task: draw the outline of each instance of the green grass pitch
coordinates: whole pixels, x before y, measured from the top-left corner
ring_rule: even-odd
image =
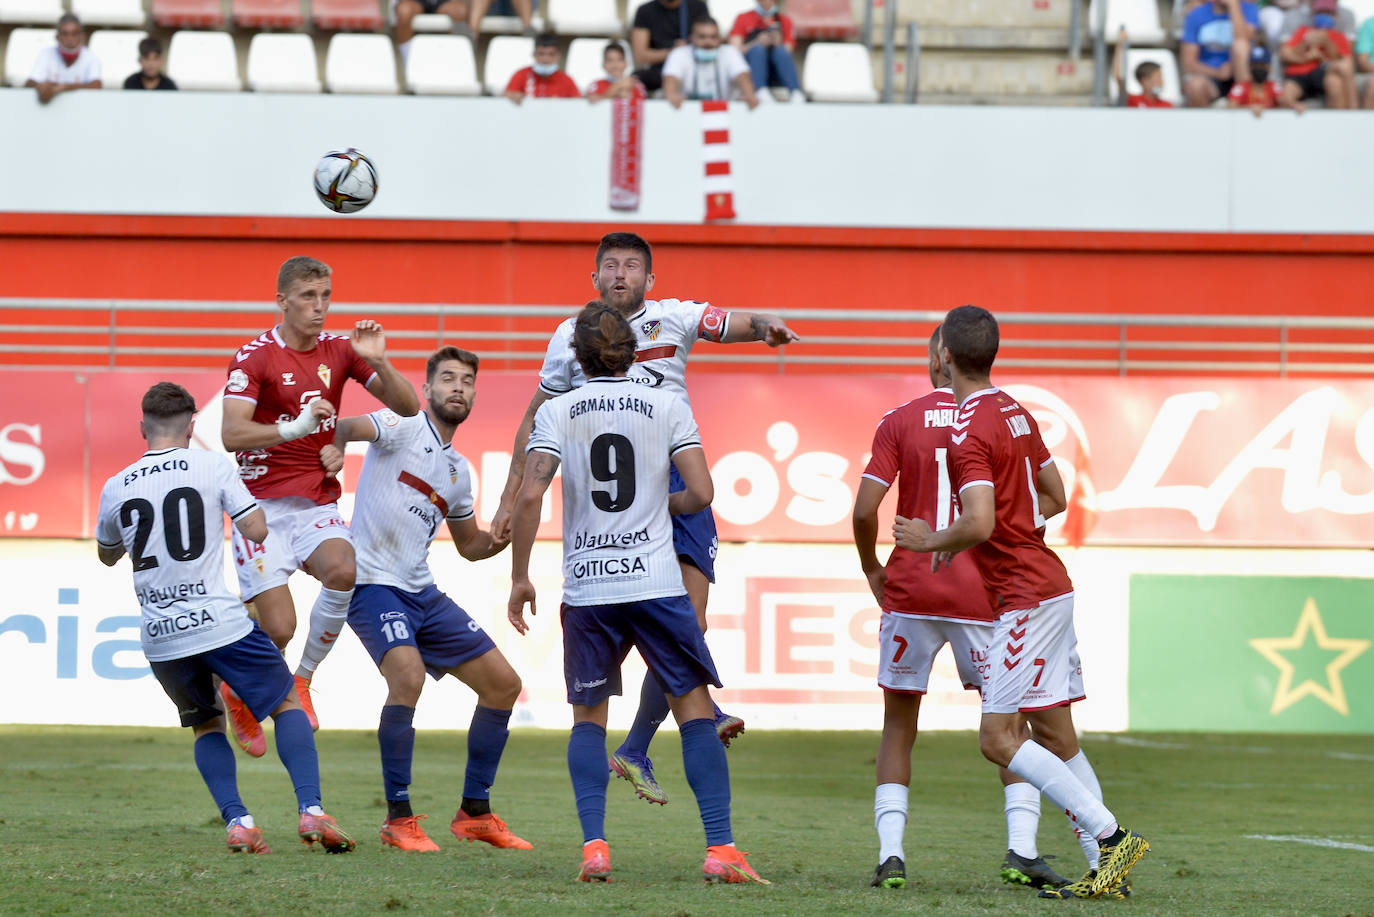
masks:
[[[873,761],[878,739],[874,732],[748,732],[730,751],[737,842],[771,886],[707,886],[699,879],[704,842],[672,729],[663,730],[652,751],[671,804],[661,809],[634,798],[627,782],[611,779],[607,819],[615,875],[609,886],[576,883],[580,839],[565,761],[566,733],[513,731],[492,802],[514,830],[534,843],[534,851],[503,851],[455,841],[446,829],[460,794],[465,753],[464,734],[424,732],[417,739],[413,794],[440,854],[407,854],[381,847],[376,832],[385,814],[375,738],[371,733],[327,730],[319,734],[326,809],[360,841],[354,854],[333,857],[301,846],[294,837],[295,803],[284,771],[271,748],[264,759],[238,758],[241,791],[273,849],[271,856],[228,855],[221,823],[193,766],[189,732],[170,729],[0,726],[0,914],[371,914],[706,915],[1014,914],[1062,911],[1143,915],[1374,915],[1374,737],[1182,735],[1087,736],[1083,742],[1101,777],[1109,806],[1154,846],[1132,875],[1136,895],[1127,901],[1053,903],[998,881],[1006,838],[996,770],[980,758],[971,733],[931,733],[917,740],[906,849],[910,885],[901,891],[868,888],[878,849],[872,825]],[[1083,858],[1062,817],[1045,803],[1039,845],[1066,874],[1079,874]]]

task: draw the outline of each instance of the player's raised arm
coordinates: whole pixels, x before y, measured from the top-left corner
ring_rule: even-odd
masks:
[[[508,619],[521,635],[527,632],[528,626],[524,618],[524,605],[528,603],[532,615],[536,613],[534,588],[529,579],[528,568],[531,551],[537,533],[544,494],[547,490],[561,462],[557,456],[541,451],[533,451],[527,455],[525,472],[516,498],[512,515],[512,587],[508,604]]]
[[[490,532],[479,529],[474,516],[463,520],[450,520],[446,523],[458,553],[465,559],[471,561],[481,560],[495,555],[501,552],[509,542],[505,540],[496,540]]]
[[[512,456],[508,471],[508,478],[492,521],[491,532],[493,537],[504,542],[511,541],[512,507],[521,488],[526,466],[525,451],[533,425],[535,415],[541,405],[552,397],[541,388],[537,388],[517,429],[512,448]]]
[[[414,416],[420,409],[420,402],[414,386],[397,371],[386,356],[383,328],[380,323],[372,320],[361,320],[356,323],[349,337],[355,353],[371,367],[376,374],[367,385],[368,391],[395,413],[402,416]]]
[[[679,450],[673,454],[673,462],[684,482],[685,489],[670,494],[668,502],[669,514],[674,515],[696,513],[708,507],[714,496],[713,483],[703,450],[698,446]]]
[[[223,401],[221,435],[223,446],[228,451],[235,452],[263,449],[306,436],[316,431],[321,422],[335,415],[335,407],[328,401],[321,398],[314,399],[294,420],[272,424],[255,422],[252,418],[256,403],[242,399],[226,397]]]
[[[876,600],[881,603],[886,579],[886,569],[876,553],[876,542],[878,527],[878,509],[889,488],[870,477],[866,476],[861,479],[852,514],[852,525],[854,542],[860,558],[861,566]]]
[[[725,329],[720,339],[720,343],[739,343],[757,341],[766,342],[771,348],[800,341],[800,337],[787,326],[781,317],[772,314],[748,312],[728,312]]]

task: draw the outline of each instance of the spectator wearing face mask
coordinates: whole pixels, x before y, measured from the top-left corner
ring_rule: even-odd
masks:
[[[795,48],[795,42],[792,19],[779,13],[778,0],[757,0],[754,8],[737,16],[730,31],[729,43],[742,53],[750,68],[752,81],[758,90],[773,86],[786,88],[792,102],[806,102],[805,94],[801,90],[792,53]]]
[[[1353,52],[1349,39],[1337,28],[1335,0],[1312,0],[1312,25],[1300,27],[1281,48],[1280,55],[1285,67],[1285,78],[1282,94],[1282,103],[1293,106],[1306,99],[1324,99],[1326,107],[1336,109],[1354,108],[1355,102]]]
[[[1228,96],[1227,105],[1231,108],[1249,108],[1256,117],[1260,116],[1263,110],[1278,107],[1281,95],[1281,87],[1268,79],[1271,71],[1272,55],[1265,45],[1255,45],[1251,50],[1249,57],[1249,67],[1250,79],[1246,81],[1238,81],[1232,88]]]
[[[545,33],[536,37],[534,49],[534,64],[517,71],[511,78],[504,93],[505,97],[518,104],[527,97],[544,98],[581,98],[581,93],[571,77],[561,70],[561,53],[556,36],[551,33]]]
[[[1196,7],[1186,16],[1180,48],[1181,65],[1184,74],[1183,91],[1186,104],[1191,107],[1204,107],[1227,95],[1236,79],[1245,79],[1249,51],[1258,23],[1258,9],[1254,3],[1240,0],[1216,0]]]
[[[624,48],[618,41],[610,41],[603,50],[603,76],[587,87],[585,94],[590,101],[622,97],[638,94],[642,96],[647,95],[643,86],[629,71]]]
[[[1285,6],[1276,47],[1287,42],[1299,28],[1312,25],[1312,20],[1318,6],[1322,7],[1323,11],[1330,12],[1335,16],[1335,27],[1353,41],[1356,34],[1356,20],[1352,11],[1339,5],[1339,0],[1326,4],[1320,4],[1310,0],[1297,0]]]
[[[636,9],[630,34],[631,48],[637,65],[641,68],[634,75],[650,93],[663,87],[663,68],[669,53],[674,49],[688,44],[692,23],[710,15],[703,0],[650,0]]]
[[[40,103],[46,104],[62,92],[78,89],[98,89],[102,86],[100,61],[84,44],[84,30],[77,15],[66,13],[60,17],[57,30],[57,44],[40,51],[25,86],[36,89]]]
[[[673,50],[665,61],[663,71],[663,87],[665,96],[676,109],[686,100],[726,100],[736,97],[743,99],[752,110],[759,102],[748,65],[738,50],[728,44],[722,45],[719,27],[713,18],[705,17],[693,23],[690,34],[691,44]]]
[[[1124,27],[1119,30],[1112,63],[1112,74],[1117,83],[1119,94],[1124,97],[1124,106],[1132,108],[1173,108],[1173,104],[1160,97],[1164,86],[1164,74],[1159,64],[1151,61],[1145,61],[1136,66],[1134,73],[1142,91],[1137,94],[1128,94],[1123,75],[1124,66],[1123,49],[1127,43],[1127,34]]]

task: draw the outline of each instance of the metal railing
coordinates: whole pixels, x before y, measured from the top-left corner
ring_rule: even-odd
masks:
[[[994,308],[1003,329],[998,365],[1005,369],[1126,374],[1148,372],[1374,375],[1374,318],[1252,315],[1128,315],[1104,313],[1027,313]],[[273,319],[271,304],[253,302],[37,299],[0,299],[0,368],[44,366],[77,369],[221,368],[234,348],[259,334]],[[928,331],[944,317],[943,309],[789,309],[783,317],[804,339],[799,345],[771,350],[755,347],[694,350],[693,363],[750,366],[769,372],[823,372],[838,366],[873,372],[919,371],[924,364]],[[380,318],[386,323],[390,354],[400,361],[423,361],[440,343],[465,343],[499,368],[538,367],[553,326],[576,310],[566,305],[343,303],[330,307],[335,319]]]

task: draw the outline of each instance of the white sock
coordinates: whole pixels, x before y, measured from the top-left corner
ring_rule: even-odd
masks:
[[[907,820],[909,789],[907,785],[892,783],[877,785],[875,796],[875,824],[879,837],[880,844],[879,863],[883,862],[893,855],[905,859],[903,845],[904,832]]]
[[[1115,827],[1115,820],[1112,814],[1074,774],[1062,760],[1035,742],[1030,740],[1023,742],[1007,766],[1009,770],[1036,787],[1059,808],[1068,812],[1075,823],[1095,838],[1103,836]]]
[[[1038,855],[1036,837],[1040,812],[1040,791],[1027,783],[1018,782],[1004,786],[1004,811],[1007,822],[1009,849],[1024,858],[1035,859]]]
[[[227,827],[231,828],[236,824],[246,828],[251,829],[255,827],[255,822],[250,813],[230,820]]]
[[[311,678],[318,666],[328,654],[343,630],[353,590],[339,591],[322,587],[310,615],[310,631],[296,674],[307,679]]]
[[[1080,749],[1079,753],[1065,763],[1084,786],[1090,791],[1097,800],[1102,801],[1103,797],[1099,781],[1084,752]],[[1089,833],[1080,829],[1070,817],[1069,822],[1083,850],[1089,869],[1096,869],[1099,864],[1099,848],[1096,838]]]

